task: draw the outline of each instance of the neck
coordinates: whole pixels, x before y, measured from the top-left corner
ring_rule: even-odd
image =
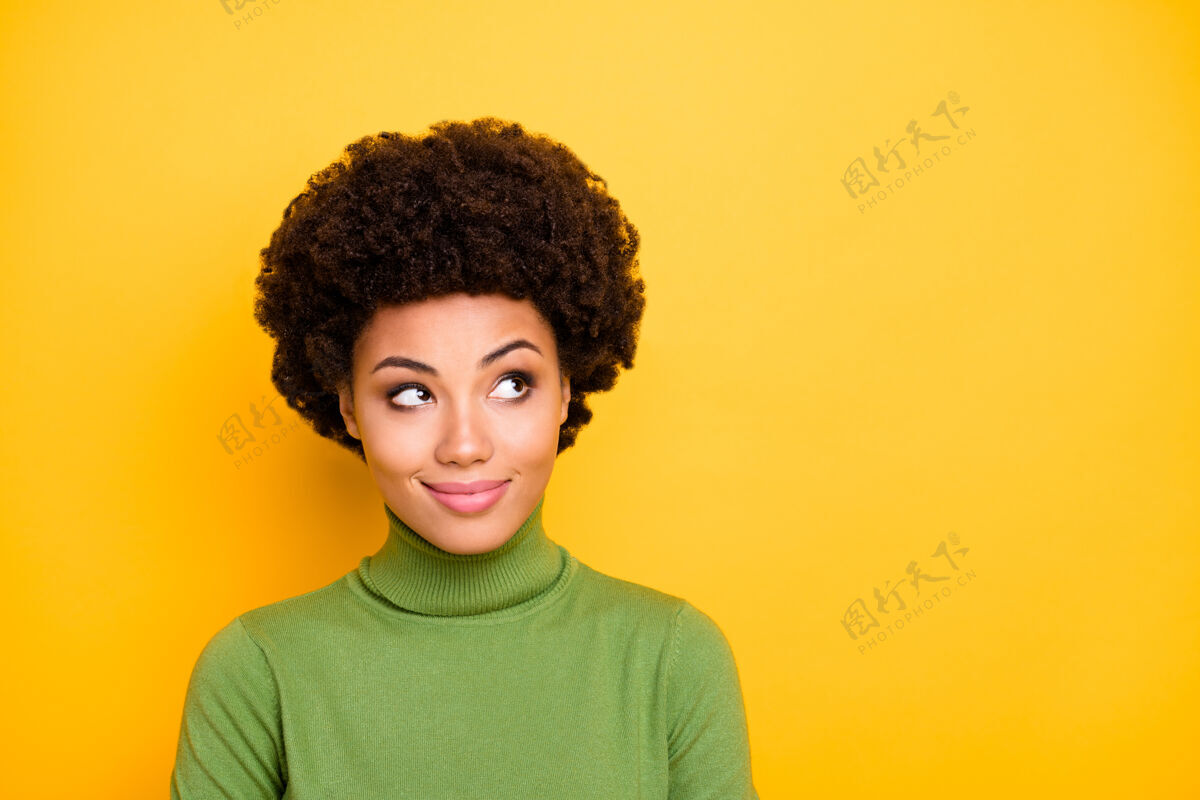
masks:
[[[456,616],[485,613],[513,606],[547,589],[560,573],[564,563],[560,547],[549,539],[542,524],[543,495],[525,521],[502,546],[489,552],[473,554],[454,554],[436,547],[401,520],[385,502],[385,510],[389,524],[388,536],[381,549],[370,558],[363,577],[368,586],[400,608],[422,614],[442,616]]]

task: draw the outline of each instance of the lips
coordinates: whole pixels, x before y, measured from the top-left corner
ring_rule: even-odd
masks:
[[[478,481],[470,483],[451,483],[423,484],[432,496],[448,509],[462,513],[473,513],[486,510],[496,503],[507,491],[509,481]]]
[[[434,483],[424,483],[429,487],[440,493],[449,494],[475,494],[493,489],[508,481],[502,480],[481,480],[468,483],[454,483],[450,482]]]

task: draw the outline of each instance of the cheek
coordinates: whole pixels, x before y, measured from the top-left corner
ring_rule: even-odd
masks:
[[[497,444],[501,444],[511,457],[529,465],[536,465],[553,460],[557,452],[559,430],[557,408],[547,412],[512,420],[496,432]]]
[[[402,425],[383,409],[369,413],[360,425],[364,447],[377,469],[389,473],[403,473],[416,471],[426,462],[428,451],[436,445],[430,437],[434,434],[430,426]]]
[[[411,444],[407,446],[399,446],[393,442],[385,442],[367,451],[372,464],[372,466],[378,477],[382,478],[400,480],[420,470],[427,459],[422,459],[417,452],[413,450]]]

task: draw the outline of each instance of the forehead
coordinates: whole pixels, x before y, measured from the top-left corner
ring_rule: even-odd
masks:
[[[527,338],[539,345],[553,346],[553,331],[530,300],[513,298],[500,294],[473,295],[457,293],[399,305],[386,305],[378,308],[365,328],[355,349],[363,356],[401,347],[417,350],[426,355],[441,354],[447,357],[458,355],[476,360],[482,351],[495,346],[502,339]]]

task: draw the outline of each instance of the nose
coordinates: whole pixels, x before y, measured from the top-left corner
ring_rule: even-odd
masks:
[[[492,446],[488,424],[481,409],[466,407],[447,415],[446,425],[436,456],[442,463],[455,463],[465,466],[478,461],[485,461],[491,456]]]

